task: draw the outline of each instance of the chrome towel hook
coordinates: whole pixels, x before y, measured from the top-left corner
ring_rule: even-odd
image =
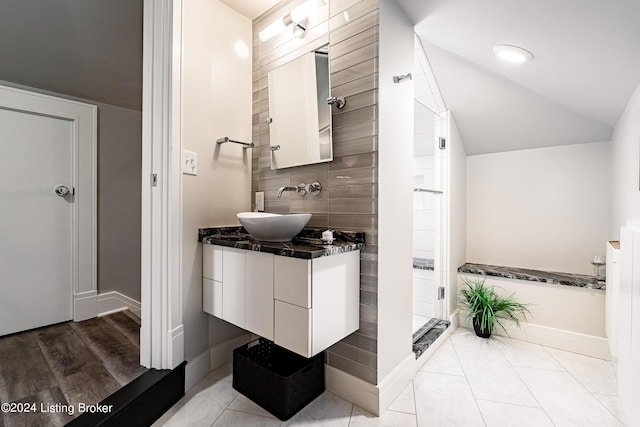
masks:
[[[346,105],[346,101],[344,97],[340,96],[336,97],[333,97],[327,98],[327,103],[330,105],[336,104],[336,105],[338,109],[342,109]]]
[[[393,78],[394,83],[400,83],[405,81],[406,80],[412,80],[412,73],[406,73],[408,74],[400,75],[394,75]]]

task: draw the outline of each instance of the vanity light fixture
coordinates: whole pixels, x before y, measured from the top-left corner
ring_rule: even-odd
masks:
[[[286,15],[276,20],[260,32],[258,36],[261,42],[265,42],[274,37],[286,31],[289,26],[293,25],[293,35],[301,39],[306,33],[308,26],[308,18],[312,13],[323,5],[328,3],[329,0],[308,0],[293,9]]]
[[[493,51],[495,55],[504,60],[509,62],[521,64],[527,62],[532,61],[534,57],[532,53],[525,49],[517,46],[511,45],[502,44],[494,46]]]

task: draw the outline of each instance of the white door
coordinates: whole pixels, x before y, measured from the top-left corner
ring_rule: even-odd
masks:
[[[54,190],[56,186],[66,186],[72,191],[73,175],[73,121],[9,109],[0,106],[0,280],[2,292],[0,299],[0,336],[72,319],[72,220],[74,197],[71,193],[65,196],[58,196]]]

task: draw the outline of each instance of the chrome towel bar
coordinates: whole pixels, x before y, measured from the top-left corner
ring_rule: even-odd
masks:
[[[238,144],[242,145],[244,150],[251,148],[252,148],[256,145],[253,142],[249,143],[233,140],[225,136],[226,137],[219,138],[216,142],[218,143],[216,144],[221,144],[229,142]]]
[[[419,188],[414,188],[413,192],[425,192],[437,194],[443,194],[443,191],[429,189]]]

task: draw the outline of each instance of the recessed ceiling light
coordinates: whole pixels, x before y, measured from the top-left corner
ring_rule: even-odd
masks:
[[[517,46],[503,44],[494,46],[493,50],[496,55],[500,58],[506,61],[514,63],[524,63],[533,60],[534,57],[532,53],[527,50]]]

